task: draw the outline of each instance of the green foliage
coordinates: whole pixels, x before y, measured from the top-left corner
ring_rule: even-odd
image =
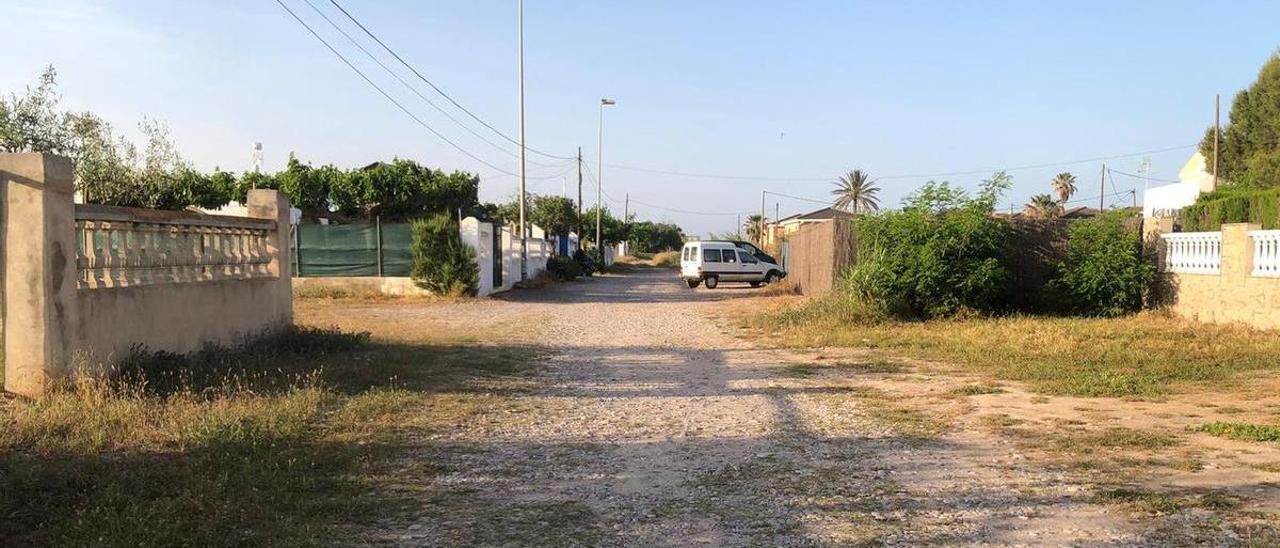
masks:
[[[1048,290],[1060,301],[1064,309],[1077,314],[1114,317],[1134,312],[1140,309],[1156,273],[1154,265],[1142,256],[1140,235],[1131,223],[1134,215],[1126,211],[1116,211],[1091,219],[1073,222],[1069,228],[1069,241],[1066,259],[1058,266],[1058,276],[1049,282]]]
[[[685,238],[681,228],[673,224],[663,223],[657,223],[649,221],[631,222],[627,227],[627,240],[631,254],[640,253],[655,253],[682,248]]]
[[[1235,95],[1229,116],[1230,120],[1219,136],[1219,176],[1233,184],[1263,188],[1280,186],[1280,95],[1280,54],[1273,54],[1260,70],[1255,82]],[[1209,161],[1209,171],[1213,171],[1213,129],[1209,128],[1201,142],[1200,151]]]
[[[478,289],[479,279],[474,250],[462,242],[457,226],[450,215],[444,213],[412,221],[414,265],[410,274],[416,285],[441,295],[474,295]]]
[[[529,221],[545,230],[548,234],[565,235],[576,230],[577,220],[577,209],[576,202],[565,197],[550,195],[532,195],[532,206],[529,212]]]
[[[874,211],[879,209],[879,199],[877,195],[881,188],[874,186],[875,181],[865,172],[860,169],[855,169],[842,176],[835,184],[836,188],[830,192],[837,197],[833,205],[834,208],[849,211],[855,214],[862,211]]]
[[[862,216],[856,221],[859,244],[858,263],[847,275],[846,284],[855,297],[883,313],[900,317],[932,317],[952,315],[965,310],[993,311],[1004,307],[1001,298],[1010,275],[1004,254],[1004,243],[1009,231],[1007,224],[991,217],[982,203],[972,202],[941,212],[934,212],[942,202],[929,198],[919,206],[901,211]]]
[[[330,200],[339,213],[347,217],[364,218],[380,216],[386,219],[396,220],[420,215],[449,214],[456,217],[460,210],[464,216],[484,214],[478,200],[479,180],[477,176],[463,172],[446,173],[422,166],[410,160],[394,159],[391,163],[379,162],[365,168],[328,174],[325,178],[330,182]]]
[[[626,229],[623,220],[613,216],[607,207],[600,209],[601,238],[606,245],[619,243],[626,239]],[[593,207],[583,212],[584,232],[583,241],[594,241],[596,232],[597,207]]]
[[[1244,441],[1275,442],[1280,441],[1280,426],[1275,425],[1219,421],[1198,426],[1194,430],[1216,436],[1236,440]]]
[[[1260,224],[1266,229],[1280,228],[1280,188],[1255,188],[1233,185],[1200,196],[1195,203],[1182,209],[1180,216],[1183,231],[1218,231],[1223,223],[1251,222]]]
[[[547,271],[557,279],[565,281],[573,281],[579,276],[583,275],[583,265],[572,258],[561,255],[556,255],[547,260]]]

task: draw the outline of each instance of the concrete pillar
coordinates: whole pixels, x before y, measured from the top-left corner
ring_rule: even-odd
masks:
[[[274,308],[282,326],[292,325],[293,321],[291,268],[292,260],[290,248],[291,206],[287,198],[277,190],[269,189],[252,189],[248,192],[247,205],[248,217],[275,220],[277,229],[275,236],[268,241],[268,250],[273,258],[268,267],[268,271],[280,286],[275,293],[277,302],[269,304]]]
[[[1255,223],[1222,224],[1221,276],[1238,284],[1243,284],[1252,274],[1253,249],[1251,240],[1248,235],[1248,231],[1261,230],[1262,225]]]
[[[45,393],[54,381],[69,374],[75,337],[77,279],[74,202],[74,167],[69,158],[41,153],[0,154],[0,198],[3,208],[0,212],[0,263],[3,279],[3,307],[5,391],[33,397]]]

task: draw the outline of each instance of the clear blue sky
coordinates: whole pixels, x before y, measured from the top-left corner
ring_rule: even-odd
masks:
[[[886,177],[1069,161],[1194,144],[1212,121],[1213,94],[1221,91],[1225,105],[1279,45],[1280,2],[1177,2],[765,2],[719,1],[581,2],[526,2],[526,82],[529,144],[543,150],[571,156],[580,144],[595,170],[597,104],[601,96],[617,98],[605,121],[605,189],[610,195],[674,209],[719,213],[758,210],[761,188],[826,200],[829,182],[725,180],[649,174],[610,167],[609,163],[687,172],[831,180],[855,166]],[[0,53],[0,90],[21,89],[50,62],[58,68],[66,106],[96,111],[126,130],[145,115],[167,121],[183,154],[202,168],[247,169],[252,141],[265,143],[267,168],[280,167],[291,150],[310,162],[354,166],[398,155],[445,169],[469,169],[482,174],[482,199],[508,199],[518,183],[464,156],[408,119],[328,52],[272,0],[193,2],[106,0],[4,0],[0,7],[7,35]],[[515,0],[435,2],[339,0],[436,83],[484,119],[513,136],[518,129]],[[515,172],[517,162],[448,121],[368,61],[300,0],[284,0],[432,127],[493,164]],[[1054,172],[1068,169],[1079,175],[1082,196],[1095,196],[1099,162],[1014,172],[1013,203],[1045,190]],[[632,203],[642,218],[675,221],[694,234],[733,229],[735,216],[680,213]],[[1154,177],[1172,179],[1191,152],[1190,148],[1151,155]],[[532,191],[559,193],[561,168],[530,165]],[[884,204],[892,206],[927,178],[882,180]],[[820,206],[783,199],[783,216]],[[972,189],[982,175],[944,177]],[[1110,161],[1115,169],[1135,171],[1138,158]],[[338,19],[328,0],[311,0]],[[1117,176],[1122,189],[1143,183]],[[577,179],[565,172],[571,194]]]

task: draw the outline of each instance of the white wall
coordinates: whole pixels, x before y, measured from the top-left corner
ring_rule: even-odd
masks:
[[[463,242],[472,248],[476,255],[476,264],[479,275],[479,281],[478,296],[488,296],[494,292],[493,268],[493,242],[492,237],[494,226],[490,223],[484,223],[473,217],[468,217],[460,223],[460,234]]]

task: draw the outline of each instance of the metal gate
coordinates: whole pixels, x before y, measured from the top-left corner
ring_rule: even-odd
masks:
[[[501,247],[501,236],[502,230],[499,226],[495,224],[492,231],[492,241],[491,252],[493,276],[493,286],[495,289],[503,286],[503,275],[502,277],[504,254],[505,250]]]

